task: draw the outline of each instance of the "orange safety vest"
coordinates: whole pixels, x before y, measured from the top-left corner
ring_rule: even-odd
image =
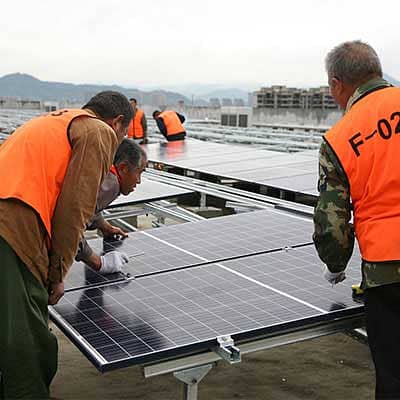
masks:
[[[135,116],[131,121],[128,130],[128,135],[127,133],[128,138],[139,139],[143,139],[144,135],[144,132],[142,124],[142,119],[144,114],[143,110],[139,109],[137,109],[135,115]]]
[[[68,137],[68,130],[72,121],[76,118],[84,116],[96,118],[84,110],[73,109],[57,111],[32,119],[17,129],[4,143],[0,149],[0,199],[7,199],[12,198],[20,200],[34,209],[39,215],[46,229],[49,238],[51,238],[51,222],[58,197],[60,193],[71,155],[71,148]]]
[[[162,111],[164,112],[160,113],[158,117],[161,117],[163,120],[166,128],[167,134],[167,136],[172,136],[180,133],[185,132],[185,130],[179,118],[176,113],[177,112],[171,111]]]
[[[362,257],[366,261],[375,262],[400,260],[400,88],[384,88],[371,93],[354,104],[349,111],[324,137],[336,154],[347,176],[354,210],[354,226]]]

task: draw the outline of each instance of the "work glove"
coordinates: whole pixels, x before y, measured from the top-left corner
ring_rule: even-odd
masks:
[[[336,273],[331,272],[326,266],[323,274],[325,279],[330,283],[332,284],[332,286],[343,281],[346,277],[345,272],[343,271]]]
[[[100,257],[101,261],[101,266],[99,272],[102,275],[114,273],[121,272],[122,267],[124,264],[129,262],[129,258],[127,254],[121,252],[115,251],[111,251]]]

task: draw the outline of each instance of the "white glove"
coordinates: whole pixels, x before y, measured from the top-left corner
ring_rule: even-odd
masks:
[[[122,267],[125,263],[129,262],[129,258],[127,254],[121,252],[115,251],[111,251],[100,257],[101,261],[101,265],[99,273],[103,275],[108,274],[120,272]]]
[[[326,266],[323,274],[325,279],[330,283],[332,284],[332,286],[343,281],[346,277],[345,272],[343,271],[336,273],[331,272]]]

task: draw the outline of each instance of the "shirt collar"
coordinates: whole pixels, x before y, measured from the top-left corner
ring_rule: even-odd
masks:
[[[121,178],[119,174],[117,169],[114,164],[113,164],[110,169],[110,172],[117,177],[119,185],[121,182]]]
[[[374,91],[384,88],[393,86],[384,79],[379,77],[380,78],[374,78],[361,85],[357,88],[349,99],[346,106],[345,113],[347,113],[355,103],[365,96]]]

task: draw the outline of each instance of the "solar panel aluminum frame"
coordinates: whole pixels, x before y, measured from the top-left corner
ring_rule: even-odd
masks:
[[[304,340],[341,331],[359,328],[365,325],[363,304],[341,310],[324,313],[284,323],[276,324],[243,332],[230,334],[236,345],[262,340],[270,340],[268,347],[272,347]],[[145,365],[180,359],[207,352],[214,351],[217,345],[217,338],[212,339],[163,350],[136,357],[129,357],[116,361],[107,362],[86,340],[67,323],[54,308],[50,306],[50,318],[57,326],[78,348],[101,373],[136,365]],[[288,341],[288,335],[295,336],[296,340]]]
[[[271,336],[264,338],[241,342],[238,347],[241,355],[244,355],[276,347],[295,343],[345,331],[353,331],[366,323],[363,315],[330,321],[328,324],[319,324],[303,329]],[[184,357],[177,359],[143,365],[145,378],[148,378],[164,374],[183,370],[215,362],[221,360],[221,357],[213,351],[203,352],[204,353]]]

